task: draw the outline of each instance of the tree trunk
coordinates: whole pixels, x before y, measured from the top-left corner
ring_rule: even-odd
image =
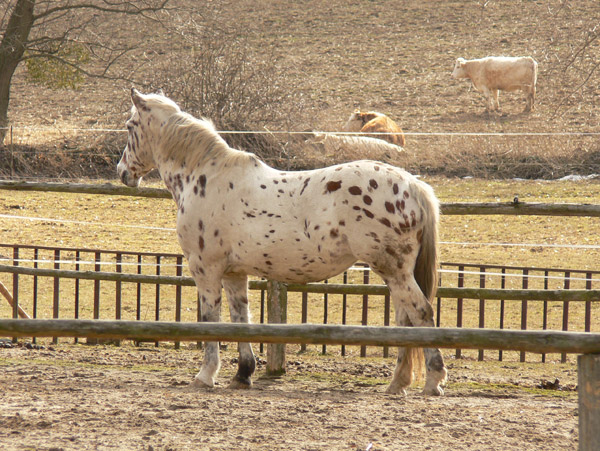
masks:
[[[8,112],[10,93],[10,86],[12,77],[18,65],[22,60],[34,21],[34,14],[35,0],[18,0],[11,15],[4,35],[0,44],[0,145],[3,144],[6,135],[8,123]]]

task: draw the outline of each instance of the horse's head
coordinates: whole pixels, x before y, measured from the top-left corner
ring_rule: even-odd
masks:
[[[154,151],[158,144],[160,129],[170,115],[180,111],[178,106],[162,94],[154,94],[144,95],[132,87],[131,96],[133,104],[131,117],[127,122],[128,138],[127,143],[117,167],[118,174],[124,184],[131,187],[137,187],[142,177],[156,167]]]

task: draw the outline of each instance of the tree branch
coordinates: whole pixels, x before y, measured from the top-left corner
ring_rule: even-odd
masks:
[[[115,5],[124,7],[121,8],[117,7],[103,7],[93,3],[69,4],[62,5],[48,9],[40,14],[34,16],[34,21],[40,20],[42,18],[47,17],[59,12],[70,11],[78,9],[88,9],[108,13],[134,15],[138,15],[150,12],[157,12],[164,9],[169,0],[164,0],[157,6],[150,6],[141,8],[131,2],[115,2]],[[105,1],[104,3],[109,4],[109,2]]]

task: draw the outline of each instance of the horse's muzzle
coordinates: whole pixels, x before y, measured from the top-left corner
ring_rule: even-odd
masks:
[[[118,172],[121,180],[123,184],[129,187],[138,187],[140,179],[140,178],[135,177],[127,170],[123,170]]]

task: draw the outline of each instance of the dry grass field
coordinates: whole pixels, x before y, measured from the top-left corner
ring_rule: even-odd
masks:
[[[274,57],[278,70],[277,84],[285,94],[271,109],[268,123],[260,115],[250,118],[247,128],[272,131],[339,130],[354,108],[382,111],[397,121],[407,135],[406,152],[385,160],[406,168],[431,184],[442,202],[508,202],[516,196],[523,202],[600,203],[599,179],[556,181],[566,175],[600,173],[600,117],[597,62],[598,41],[588,48],[581,47],[600,18],[597,1],[375,1],[283,2],[274,0],[199,2],[176,0],[168,19],[180,24],[192,17],[186,7],[193,6],[194,13],[244,36],[249,58]],[[422,398],[415,388],[406,398],[382,394],[395,363],[393,358],[382,359],[380,350],[370,350],[368,359],[360,359],[353,347],[343,359],[332,346],[324,358],[316,345],[303,355],[290,347],[287,375],[279,379],[267,378],[261,363],[255,389],[246,394],[224,388],[235,370],[234,345],[224,352],[223,368],[215,390],[194,392],[187,385],[199,367],[202,353],[185,345],[178,351],[170,345],[85,346],[39,340],[44,349],[0,348],[0,406],[0,441],[5,449],[200,449],[370,450],[413,449],[468,450],[574,449],[577,445],[576,369],[573,356],[563,365],[554,354],[542,365],[539,356],[528,355],[528,363],[519,365],[517,353],[505,353],[506,362],[494,362],[497,352],[486,352],[487,362],[475,362],[476,350],[455,361],[451,350],[443,351],[451,369],[445,399]],[[0,176],[9,176],[12,154],[18,178],[117,183],[114,165],[125,141],[124,133],[98,129],[123,129],[130,109],[129,82],[92,79],[70,92],[32,83],[22,66],[14,78],[9,116],[15,129],[0,150]],[[180,253],[174,231],[176,210],[172,201],[123,197],[0,191],[0,229],[3,243]],[[442,261],[598,270],[600,220],[596,218],[444,216],[440,223]],[[486,114],[482,96],[464,82],[449,77],[456,57],[475,58],[497,55],[531,55],[540,63],[535,111],[523,114],[524,96],[519,93],[500,93],[501,114]],[[161,88],[170,68],[180,68],[192,50],[159,27],[122,18],[109,23],[120,40],[135,32],[147,35],[147,47],[122,60],[123,70],[146,58],[143,71],[136,74],[142,92]],[[276,166],[295,169],[323,166],[357,158],[383,158],[377,155],[326,155],[302,152],[293,136],[276,134],[277,151],[248,147]],[[52,279],[39,279],[40,316],[52,317]],[[62,283],[62,315],[73,316],[72,281]],[[173,288],[162,289],[162,319],[173,319]],[[194,321],[195,290],[185,288],[183,320]],[[90,318],[92,284],[82,281],[82,317]],[[125,286],[123,316],[130,320],[135,314],[132,286]],[[26,310],[31,311],[32,280],[23,278],[20,287]],[[465,301],[466,325],[474,326],[479,300]],[[153,319],[154,287],[145,287],[144,296],[149,299],[141,319]],[[311,296],[311,322],[321,322],[322,297]],[[507,308],[507,327],[519,328],[519,303]],[[487,304],[488,326],[497,324],[498,302]],[[290,300],[290,321],[299,322],[299,297]],[[339,300],[331,299],[330,323],[340,322]],[[368,313],[374,324],[381,322],[381,305],[377,300]],[[552,325],[560,329],[561,306],[550,305]],[[455,308],[449,306],[441,325],[455,326]],[[114,284],[102,284],[102,299],[115,299]],[[8,304],[0,298],[0,318],[12,316]],[[253,318],[258,318],[258,294],[251,295]],[[114,304],[108,301],[102,317],[114,317]],[[557,378],[563,390],[540,389]],[[10,289],[13,277],[0,273],[0,281]],[[582,307],[571,305],[571,316],[582,318]],[[146,186],[163,187],[156,178],[144,182]],[[600,330],[595,306],[593,330]]]
[[[278,1],[209,2],[198,8],[196,2],[176,1],[165,22],[173,27],[191,23],[190,19],[228,30],[232,38],[242,38],[244,57],[258,64],[268,58],[276,63],[273,79],[257,80],[278,87],[281,96],[262,113],[246,118],[248,129],[276,131],[339,130],[354,108],[384,112],[397,121],[407,135],[406,152],[391,160],[413,172],[455,177],[509,178],[514,177],[553,179],[574,173],[587,174],[600,172],[600,161],[597,135],[579,135],[599,132],[597,40],[586,46],[600,17],[595,0],[573,2],[520,0],[508,3],[497,1],[406,1],[306,2],[290,4]],[[90,79],[74,91],[57,90],[30,82],[23,65],[14,78],[9,116],[15,128],[11,142],[20,160],[16,166],[30,175],[49,177],[76,175],[84,177],[113,176],[112,166],[124,142],[124,133],[93,132],[88,129],[123,129],[130,105],[128,94],[131,82]],[[129,33],[145,33],[146,47],[125,57],[114,72],[131,70],[143,61],[143,68],[133,73],[141,90],[171,89],[175,92],[193,91],[194,86],[187,86],[185,62],[202,49],[194,49],[188,42],[177,39],[177,34],[140,20],[112,18],[113,36],[126,40]],[[519,93],[501,93],[502,114],[485,114],[483,97],[466,82],[449,77],[457,57],[477,58],[489,55],[530,55],[540,63],[535,112],[523,114],[524,96]],[[293,137],[276,134],[277,149],[247,148],[264,156],[270,163],[287,168],[316,167],[350,159],[382,156],[374,155],[315,155],[295,146]],[[460,135],[466,133],[498,133],[492,136]],[[175,100],[187,105],[189,98],[175,95]],[[6,175],[8,159],[4,158],[0,168]],[[17,152],[35,152],[35,158]],[[207,114],[191,109],[195,115]]]

